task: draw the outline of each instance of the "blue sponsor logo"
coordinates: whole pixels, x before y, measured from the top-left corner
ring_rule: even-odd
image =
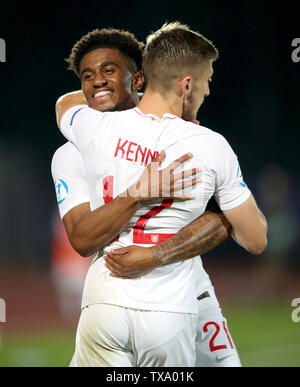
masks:
[[[243,178],[243,176],[241,171],[240,166],[238,166],[237,175],[237,176],[239,179],[239,183],[242,187],[246,188],[248,186],[244,183]]]
[[[55,186],[57,198],[58,204],[61,204],[66,198],[68,194],[68,187],[66,183],[61,179],[57,179],[55,182]]]

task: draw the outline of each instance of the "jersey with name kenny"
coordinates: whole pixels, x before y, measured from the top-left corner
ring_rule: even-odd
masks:
[[[195,199],[188,201],[164,200],[161,204],[144,206],[133,217],[116,242],[107,247],[106,252],[113,248],[133,244],[138,244],[146,246],[159,242],[175,233],[203,213],[209,199],[214,194],[222,210],[236,207],[248,199],[251,193],[240,179],[238,161],[230,146],[222,136],[206,128],[186,122],[175,116],[166,113],[162,119],[151,115],[145,115],[137,108],[122,112],[106,113],[95,111],[85,106],[78,106],[69,110],[62,118],[61,129],[65,136],[77,146],[82,155],[90,188],[90,200],[92,209],[96,208],[124,191],[136,181],[147,165],[160,150],[165,149],[167,154],[162,168],[186,152],[192,152],[194,156],[183,168],[187,169],[197,166],[202,168],[202,183],[190,191],[195,194]],[[202,269],[200,259],[192,259],[158,268],[138,279],[126,280],[110,277],[103,259],[99,258],[94,262],[89,271],[85,286],[82,306],[94,303],[101,302],[143,309],[197,313],[196,300],[199,290],[199,285],[196,292],[196,271]],[[207,275],[203,270],[203,291],[207,285]]]
[[[84,163],[80,153],[73,143],[69,142],[57,149],[52,158],[51,169],[52,175],[56,191],[59,211],[61,219],[71,210],[78,205],[85,203],[90,202],[89,192],[89,188],[84,167]],[[199,267],[196,273],[198,277],[196,285],[197,291],[196,289],[197,295],[201,295],[205,286],[208,290],[212,285],[210,280],[202,265],[201,257],[196,258],[200,261],[198,263]],[[153,243],[158,243],[159,238],[153,236],[155,234],[144,233],[139,236],[148,235]],[[105,201],[107,201],[108,195],[107,197],[104,192]],[[119,244],[119,239],[115,242]],[[112,185],[109,189],[113,189]]]

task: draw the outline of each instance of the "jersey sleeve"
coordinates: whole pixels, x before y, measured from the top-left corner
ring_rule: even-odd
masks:
[[[239,206],[247,200],[250,196],[251,192],[244,181],[238,159],[236,155],[229,144],[223,136],[217,134],[217,140],[214,147],[214,167],[213,167],[215,174],[215,191],[214,196],[221,210],[229,210]]]
[[[94,134],[101,124],[103,113],[99,111],[90,108],[86,105],[77,105],[67,110],[63,116],[61,120],[60,126],[60,130],[67,140],[71,141],[78,149],[82,152],[90,142]]]
[[[54,182],[58,205],[60,216],[62,218],[73,208],[84,203],[90,202],[89,188],[84,168],[84,163],[80,153],[71,143],[67,143],[56,151],[52,159],[51,168],[52,177]]]

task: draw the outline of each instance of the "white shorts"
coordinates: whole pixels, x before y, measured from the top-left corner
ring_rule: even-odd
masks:
[[[196,367],[241,367],[241,363],[235,346],[227,325],[227,320],[223,317],[222,312],[214,292],[213,286],[208,291],[209,297],[204,297],[198,301],[198,317],[196,343]]]
[[[195,344],[198,315],[178,313],[146,311],[137,310],[106,304],[93,304],[82,310],[77,330],[75,354],[70,365],[80,367],[88,366],[113,367],[194,367],[196,354]]]

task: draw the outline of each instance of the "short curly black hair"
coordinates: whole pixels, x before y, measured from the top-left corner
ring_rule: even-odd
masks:
[[[142,69],[142,58],[144,46],[144,43],[140,42],[132,33],[124,30],[109,28],[105,28],[101,29],[95,29],[85,35],[79,40],[74,45],[69,56],[66,61],[69,65],[68,69],[74,71],[80,79],[80,64],[84,55],[93,50],[100,48],[110,48],[117,49],[126,57],[131,60],[134,66],[134,71],[138,71]]]

